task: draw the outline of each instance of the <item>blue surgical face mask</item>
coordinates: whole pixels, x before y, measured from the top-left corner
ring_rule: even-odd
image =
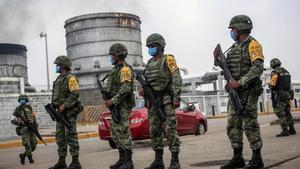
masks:
[[[148,50],[149,55],[154,56],[156,55],[158,51],[157,48],[158,47],[149,47]]]
[[[113,58],[112,55],[109,55],[109,59],[111,64],[114,65],[116,64],[116,62]]]
[[[55,68],[56,73],[60,73],[61,69],[61,66],[60,65],[56,65],[56,70]]]
[[[26,100],[25,99],[21,99],[19,102],[20,105],[25,105],[26,104]]]
[[[237,36],[235,34],[233,30],[231,30],[230,33],[231,38],[235,41],[237,40]]]

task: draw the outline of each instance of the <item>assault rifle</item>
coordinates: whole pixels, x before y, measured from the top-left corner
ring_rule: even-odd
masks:
[[[65,119],[62,113],[57,111],[55,106],[53,106],[55,105],[50,103],[45,106],[46,111],[50,116],[53,121],[60,122],[70,130],[75,131],[72,128],[71,124]]]
[[[40,141],[47,146],[46,142],[44,141],[42,137],[38,131],[36,126],[35,126],[30,122],[22,116],[20,115],[21,116],[17,116],[21,118],[25,125],[29,130],[33,132]],[[26,113],[23,109],[23,111],[26,116],[25,112]]]
[[[159,102],[156,98],[153,93],[154,93],[151,87],[150,87],[148,82],[144,76],[141,72],[138,72],[136,75],[136,80],[139,81],[142,86],[144,90],[144,95],[146,98],[151,104],[151,106],[153,106],[156,112],[163,127],[166,129],[168,128],[168,126],[166,122],[166,116],[163,110],[162,109],[162,103]]]
[[[221,66],[220,66],[223,70],[222,72],[227,83],[229,83],[233,80],[235,80],[232,76],[227,65],[225,56],[223,52],[222,51],[220,44],[217,44],[215,51],[217,51],[219,52],[219,56],[218,54],[220,60]],[[236,112],[240,114],[241,115],[245,115],[246,113],[246,111],[244,109],[237,92],[236,89],[231,89],[233,88],[227,89],[229,88],[225,89],[228,91],[230,99]]]
[[[101,93],[103,100],[106,101],[110,99],[111,99],[111,98],[107,92],[106,91],[102,84],[102,82],[106,79],[107,75],[102,81],[99,80],[99,76],[100,75],[96,74],[97,83]],[[119,122],[120,124],[120,115],[118,110],[116,106],[113,105],[109,107],[109,110],[111,114],[111,116],[114,122],[118,124]]]

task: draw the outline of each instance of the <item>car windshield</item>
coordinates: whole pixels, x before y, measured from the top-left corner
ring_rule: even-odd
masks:
[[[145,104],[145,102],[143,98],[136,98],[135,101],[135,107],[132,109],[139,109],[144,108]]]

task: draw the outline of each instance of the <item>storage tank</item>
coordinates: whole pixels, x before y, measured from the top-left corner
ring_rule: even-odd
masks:
[[[0,43],[0,77],[22,77],[24,78],[25,92],[34,92],[35,90],[36,89],[32,88],[28,82],[27,59],[27,51],[26,46],[18,44]],[[15,81],[11,81],[7,80],[9,81],[1,81],[0,88],[0,93],[15,93],[20,92],[20,83]]]
[[[108,52],[111,45],[118,42],[126,45],[128,50],[128,55],[126,59],[127,63],[133,66],[133,70],[139,70],[144,66],[142,53],[141,32],[140,26],[141,22],[139,17],[135,15],[126,13],[96,13],[94,14],[90,14],[78,16],[66,20],[65,25],[66,34],[67,54],[72,59],[72,71],[79,77],[81,92],[81,99],[84,105],[91,105],[100,104],[101,96],[98,90],[95,79],[96,72],[100,75],[100,79],[104,77],[112,67],[108,57]]]

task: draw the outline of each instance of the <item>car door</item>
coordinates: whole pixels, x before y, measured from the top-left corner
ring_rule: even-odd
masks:
[[[194,111],[190,111],[186,110],[184,111],[183,111],[182,115],[182,119],[181,117],[183,124],[184,132],[185,134],[189,134],[194,132],[195,120],[195,116],[196,116]]]

